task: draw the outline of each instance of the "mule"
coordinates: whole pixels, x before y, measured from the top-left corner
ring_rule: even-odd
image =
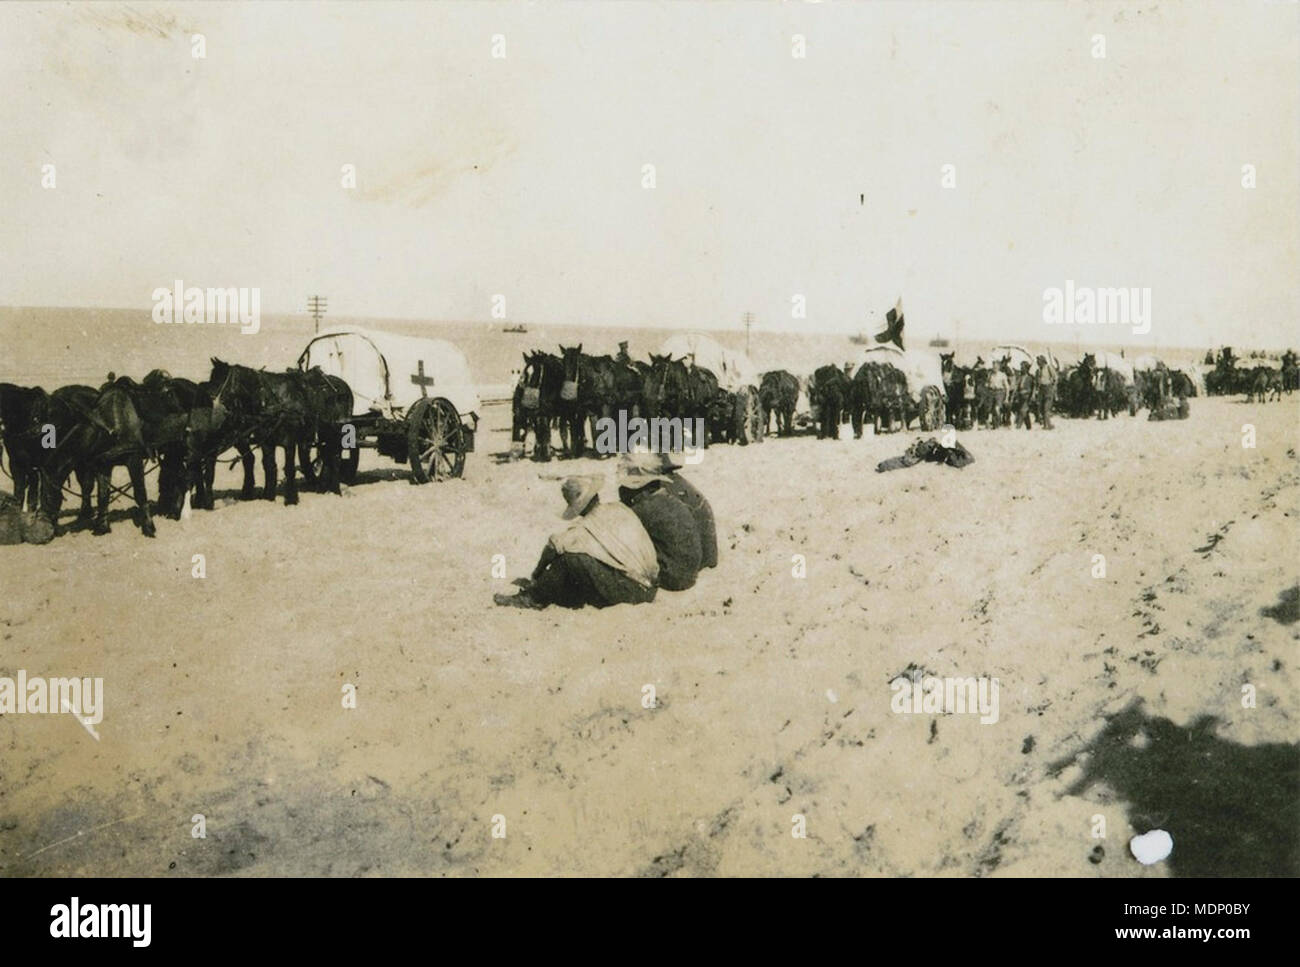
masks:
[[[564,378],[564,367],[560,357],[539,351],[524,353],[524,367],[512,401],[512,442],[526,449],[527,435],[530,428],[534,435],[534,461],[548,462],[552,454],[551,438],[552,428],[559,421],[564,451],[569,451],[569,424],[559,420],[561,384]]]
[[[841,366],[827,365],[818,368],[813,375],[814,397],[813,401],[818,410],[818,439],[839,439],[839,428],[850,409],[850,399],[851,383]]]
[[[325,373],[317,366],[306,371],[288,370],[290,374],[299,373],[307,400],[307,409],[311,418],[304,438],[299,441],[299,461],[306,484],[327,493],[341,494],[341,485],[344,481],[342,467],[343,429],[352,416],[354,399],[351,389],[342,378]],[[319,478],[314,464],[317,460],[321,466]],[[354,454],[357,448],[353,439],[353,446],[349,448]],[[351,472],[355,472],[355,460],[350,464]],[[315,461],[312,452],[313,445],[315,449]]]
[[[223,411],[222,450],[232,446],[238,450],[244,469],[243,499],[250,499],[255,496],[252,447],[261,448],[264,476],[262,499],[275,501],[278,487],[277,449],[284,451],[285,506],[298,504],[296,457],[301,444],[315,439],[316,425],[304,372],[293,370],[282,373],[273,373],[212,359],[213,368],[207,387],[213,394],[214,405]],[[205,470],[210,481],[215,468],[215,455]]]
[[[126,466],[137,511],[137,522],[143,534],[151,538],[156,535],[145,484],[144,463],[152,454],[145,437],[145,425],[134,401],[135,393],[130,381],[107,383],[91,400],[85,393],[86,387],[66,387],[52,394],[48,416],[58,441],[42,464],[41,502],[42,511],[57,532],[65,481],[74,470],[93,472],[98,493],[97,513],[94,520],[93,533],[100,535],[110,532],[107,514],[112,492],[111,478],[114,466]],[[88,498],[89,486],[83,485],[83,512]]]
[[[790,436],[794,431],[794,417],[799,397],[799,384],[797,378],[785,370],[774,370],[763,374],[760,381],[759,394],[762,421],[765,433],[770,431],[772,415],[776,416],[776,434],[782,436]]]

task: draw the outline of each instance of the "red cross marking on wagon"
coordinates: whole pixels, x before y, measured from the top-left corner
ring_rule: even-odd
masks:
[[[425,375],[423,359],[418,361],[418,373],[411,376],[411,382],[420,387],[422,397],[428,397],[427,388],[434,384],[434,377]]]

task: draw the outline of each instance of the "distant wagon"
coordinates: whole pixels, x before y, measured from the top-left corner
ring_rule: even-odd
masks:
[[[347,451],[342,463],[342,479],[350,484],[355,478],[360,448],[371,448],[401,463],[409,463],[415,483],[462,476],[467,453],[473,451],[481,403],[466,360],[457,346],[443,340],[407,336],[353,326],[328,327],[314,336],[297,361],[302,370],[318,367],[327,374],[341,377],[353,391],[354,409],[351,423],[355,430],[356,446]]]
[[[941,361],[937,354],[921,350],[902,350],[893,345],[883,344],[867,348],[859,354],[858,365],[869,363],[888,364],[903,374],[912,407],[920,417],[922,429],[937,429],[944,423],[946,393]],[[905,424],[911,417],[905,417]]]

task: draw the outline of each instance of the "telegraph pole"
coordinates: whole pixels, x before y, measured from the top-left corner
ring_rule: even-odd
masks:
[[[327,310],[327,297],[323,297],[318,295],[313,295],[308,297],[308,310],[315,321],[315,330],[318,334],[320,320]]]
[[[750,355],[750,332],[754,317],[752,312],[745,312],[743,316],[743,321],[745,325],[746,337],[746,355]]]

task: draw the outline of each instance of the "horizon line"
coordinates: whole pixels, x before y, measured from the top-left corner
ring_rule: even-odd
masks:
[[[650,323],[533,322],[518,319],[478,320],[440,319],[426,316],[360,315],[339,314],[331,318],[340,322],[391,322],[424,324],[438,326],[524,326],[541,329],[548,327],[594,329],[652,330],[674,332],[700,331],[745,334],[745,329],[700,324],[686,325],[663,325]],[[995,344],[1025,342],[1052,345],[1102,345],[1089,340],[1028,338],[1024,336],[962,337],[939,330],[921,331],[916,340],[927,344],[924,348],[942,348],[927,345],[932,339],[945,339],[949,344],[990,342]],[[1123,347],[1153,352],[1160,350],[1207,350],[1229,346],[1245,346],[1251,349],[1283,351],[1287,347],[1252,344],[1232,340],[1213,343],[1112,343]],[[774,329],[755,326],[750,332],[772,336],[838,336],[846,339],[873,335],[870,327],[851,329]],[[0,304],[0,311],[43,310],[71,310],[150,314],[150,309],[141,307],[93,305],[26,305]],[[286,312],[272,311],[265,314],[268,318],[311,321],[313,317],[305,309]],[[322,320],[322,329],[334,324],[327,314]],[[1110,326],[1090,326],[1083,328],[1105,332]]]

